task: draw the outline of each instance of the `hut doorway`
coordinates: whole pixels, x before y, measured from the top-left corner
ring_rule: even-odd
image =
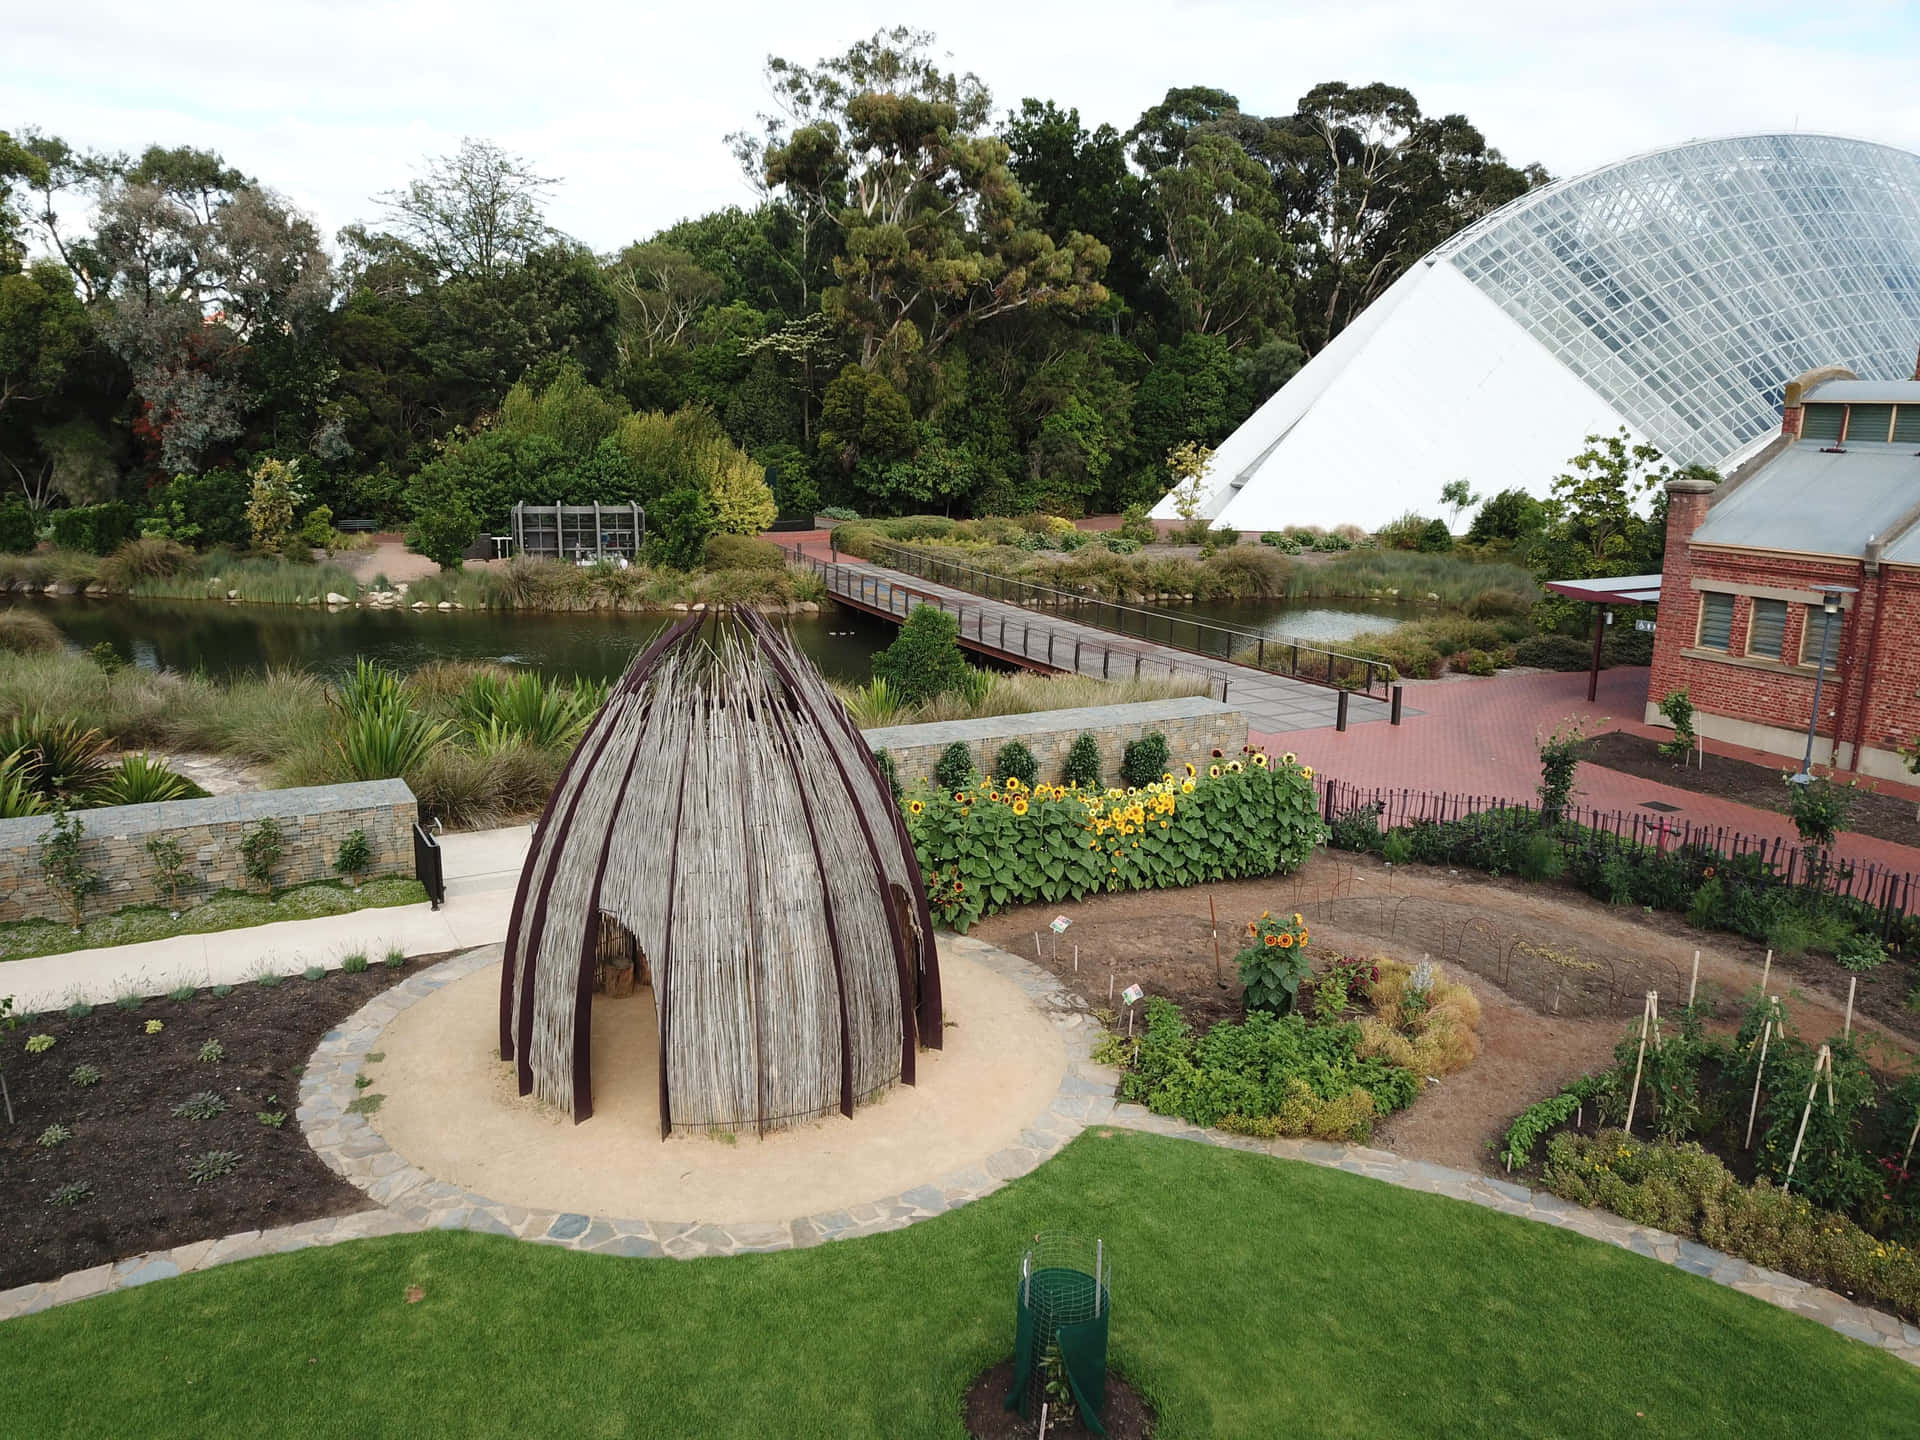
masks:
[[[598,912],[598,931],[596,944],[595,991],[611,998],[620,998],[632,995],[637,987],[650,987],[651,979],[646,954],[634,935],[617,916],[603,910]]]

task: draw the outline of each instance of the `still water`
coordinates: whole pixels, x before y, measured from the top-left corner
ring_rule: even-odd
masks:
[[[315,607],[75,598],[23,600],[54,622],[74,647],[86,651],[104,640],[134,666],[224,677],[294,667],[330,677],[350,672],[359,656],[404,671],[436,659],[492,661],[534,669],[552,677],[616,678],[636,652],[674,617],[660,613],[465,611],[458,612],[352,609],[329,613]],[[1198,620],[1326,646],[1367,630],[1389,629],[1415,612],[1409,608],[1360,601],[1258,602],[1164,607],[1177,621]],[[897,633],[892,623],[831,605],[820,613],[787,617],[796,641],[829,678],[866,682],[871,656]],[[1175,623],[1172,643],[1190,645]]]

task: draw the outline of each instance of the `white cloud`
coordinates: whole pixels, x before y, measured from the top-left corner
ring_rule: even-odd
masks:
[[[1462,111],[1514,161],[1540,161],[1560,175],[1694,136],[1787,128],[1835,131],[1920,150],[1920,107],[1909,64],[1920,38],[1912,8],[1886,0],[1835,0],[1810,25],[1803,5],[1626,1],[1578,8],[1513,0],[1442,7],[1396,0],[1355,3],[1116,3],[1067,9],[992,3],[960,11],[854,5],[526,6],[501,0],[252,4],[183,0],[166,8],[124,6],[120,17],[46,7],[8,21],[9,74],[0,85],[0,126],[35,124],[83,145],[137,150],[152,142],[209,146],[314,212],[326,231],[373,214],[372,194],[406,183],[424,155],[450,150],[464,134],[487,136],[564,179],[551,204],[554,223],[603,250],[700,211],[751,198],[721,140],[766,104],[758,73],[767,52],[810,61],[896,20],[935,29],[959,66],[979,72],[1003,108],[1038,95],[1123,129],[1173,85],[1211,84],[1234,92],[1249,111],[1279,115],[1320,80],[1387,81],[1409,87],[1429,113]]]

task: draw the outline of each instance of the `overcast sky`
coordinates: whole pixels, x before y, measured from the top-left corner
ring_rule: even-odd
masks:
[[[1558,176],[1689,138],[1767,129],[1830,130],[1920,151],[1920,6],[1909,0],[1740,0],[1595,0],[1575,6],[1560,0],[1321,0],[1317,3],[1090,3],[929,5],[658,3],[579,5],[566,0],[301,0],[35,5],[6,0],[0,129],[36,125],[86,147],[138,150],[151,143],[209,146],[314,214],[326,233],[375,213],[368,197],[409,181],[423,156],[452,149],[464,134],[491,138],[561,179],[550,204],[555,225],[604,251],[690,215],[751,198],[721,139],[767,106],[760,70],[768,53],[810,62],[881,26],[905,22],[934,30],[957,68],[975,70],[992,88],[998,113],[1032,95],[1079,108],[1084,121],[1126,127],[1171,86],[1207,84],[1230,90],[1250,113],[1281,114],[1319,81],[1390,82],[1412,89],[1426,113],[1463,112],[1514,162],[1540,161]]]

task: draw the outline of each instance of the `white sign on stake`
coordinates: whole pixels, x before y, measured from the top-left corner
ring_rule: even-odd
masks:
[[[1143,988],[1137,984],[1129,986],[1121,992],[1121,998],[1125,1004],[1130,1006],[1143,998]]]
[[[1070,926],[1072,922],[1063,915],[1055,918],[1051,923],[1050,928],[1056,935],[1064,933]]]

